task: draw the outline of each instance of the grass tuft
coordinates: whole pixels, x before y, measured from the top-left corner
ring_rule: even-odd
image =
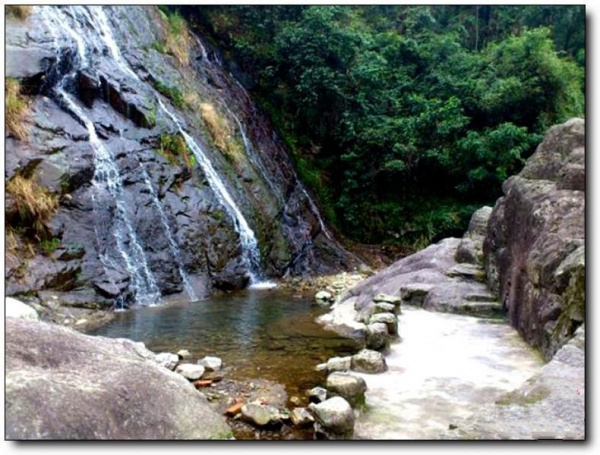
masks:
[[[6,184],[6,192],[11,195],[16,209],[19,226],[32,230],[35,235],[40,238],[46,237],[47,230],[46,223],[54,213],[58,206],[58,197],[50,192],[46,189],[37,185],[33,180],[17,175]]]
[[[6,113],[5,122],[7,131],[14,137],[19,140],[25,140],[28,135],[28,129],[25,120],[28,114],[28,104],[21,92],[21,86],[18,80],[11,78],[7,78],[5,82],[5,115]]]
[[[6,5],[6,16],[13,17],[18,19],[23,20],[27,19],[32,12],[33,6],[27,5]]]

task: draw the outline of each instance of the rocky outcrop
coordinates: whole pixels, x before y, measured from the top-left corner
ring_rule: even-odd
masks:
[[[233,201],[256,236],[260,251],[259,265],[265,276],[299,275],[348,269],[354,259],[327,232],[315,204],[297,178],[285,148],[247,93],[215,59],[207,57],[200,37],[184,36],[189,45],[188,60],[178,64],[171,55],[157,51],[157,43],[164,43],[170,28],[155,7],[112,6],[89,11],[86,7],[74,7],[62,15],[60,7],[34,8],[25,22],[7,18],[7,76],[19,80],[28,103],[28,140],[22,141],[8,135],[6,142],[6,180],[22,177],[58,199],[58,207],[43,223],[47,244],[43,249],[34,234],[22,239],[34,244],[34,257],[20,250],[6,262],[6,289],[8,295],[30,295],[48,290],[69,294],[85,290],[93,303],[126,306],[135,302],[138,285],[113,233],[116,224],[126,229],[121,212],[126,213],[147,266],[145,274],[152,276],[162,297],[190,298],[182,271],[198,299],[220,290],[233,290],[247,285],[249,267],[241,252],[245,244],[238,223],[210,184],[207,172],[182,138],[181,129],[193,139],[211,163]],[[101,146],[112,159],[122,188],[124,211],[96,180],[115,176],[109,172],[98,177],[98,148],[78,110],[90,121]],[[224,143],[218,143],[206,120],[199,115],[200,104],[210,106],[223,130]],[[7,225],[25,233],[31,226],[19,218],[12,195],[7,196]],[[106,13],[106,24],[113,36],[116,50],[101,27],[100,12]],[[72,36],[80,36],[88,58],[81,60]],[[160,106],[159,101],[177,116],[181,130]],[[56,89],[60,80],[66,95],[60,95]]]
[[[585,439],[586,416],[585,365],[585,333],[584,326],[580,326],[575,335],[567,344],[560,348],[553,358],[519,388],[504,395],[497,400],[484,406],[471,417],[459,425],[460,432],[452,438],[482,439],[486,440],[499,439]]]
[[[396,314],[401,313],[401,305],[414,305],[430,310],[466,314],[485,317],[498,315],[501,311],[501,304],[485,283],[485,270],[481,261],[486,222],[491,212],[491,208],[484,207],[474,213],[467,232],[462,239],[454,238],[445,239],[395,263],[356,285],[341,295],[329,313],[318,318],[320,322],[344,335],[365,340],[366,345],[372,349],[385,350],[389,340],[381,335],[378,324],[385,324],[389,336],[394,337],[398,335]]]
[[[231,431],[218,414],[211,410],[206,400],[187,380],[159,365],[154,361],[155,355],[141,344],[127,340],[85,336],[69,328],[9,317],[6,320],[5,437],[10,440],[50,439],[56,440],[195,439],[227,439],[231,437]]]
[[[585,125],[582,119],[572,119],[565,123],[551,128],[521,173],[508,179],[503,186],[505,196],[499,199],[492,213],[484,246],[489,285],[501,298],[512,324],[530,344],[540,349],[548,360],[572,337],[577,327],[584,322],[585,314]]]

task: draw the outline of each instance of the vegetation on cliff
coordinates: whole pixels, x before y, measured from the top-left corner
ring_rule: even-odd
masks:
[[[391,242],[423,246],[442,237],[462,233],[475,207],[493,203],[500,194],[502,181],[519,170],[548,127],[573,116],[583,116],[584,106],[585,14],[583,6],[351,6],[281,6],[182,7],[179,13],[209,33],[230,58],[232,70],[260,101],[294,154],[300,175],[317,195],[330,221],[352,239],[368,243]]]

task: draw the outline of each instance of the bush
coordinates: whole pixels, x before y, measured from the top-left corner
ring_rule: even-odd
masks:
[[[184,98],[180,90],[175,87],[167,86],[162,81],[158,80],[153,84],[156,89],[157,90],[172,101],[174,105],[180,108],[184,107],[185,101],[184,103]]]
[[[5,95],[5,103],[6,107],[5,111],[6,117],[5,121],[8,132],[14,137],[19,140],[26,140],[28,133],[28,129],[25,122],[28,112],[28,103],[21,93],[21,86],[18,80],[11,78],[6,78]]]
[[[18,19],[23,20],[27,19],[31,13],[33,8],[32,6],[22,5],[6,5],[6,14],[11,17],[14,17]]]
[[[6,185],[6,191],[11,197],[16,209],[16,224],[30,231],[39,239],[47,238],[47,230],[46,223],[55,212],[58,206],[58,198],[56,195],[49,193],[47,189],[39,186],[32,180],[16,174]]]
[[[191,154],[183,136],[179,135],[174,135],[162,134],[160,140],[160,146],[158,153],[162,156],[172,165],[179,165],[182,161],[186,168],[191,170],[195,163],[195,156]]]

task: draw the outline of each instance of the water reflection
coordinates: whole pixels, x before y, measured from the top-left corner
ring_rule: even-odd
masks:
[[[307,299],[295,298],[281,289],[248,290],[234,294],[187,304],[180,303],[162,307],[148,307],[117,314],[114,322],[90,333],[114,338],[123,337],[144,342],[148,348],[156,352],[168,351],[175,352],[180,349],[188,349],[195,360],[206,355],[215,355],[222,358],[226,366],[235,367],[230,376],[237,379],[260,377],[283,383],[291,394],[298,394],[324,380],[322,374],[314,370],[315,366],[333,356],[349,355],[357,351],[355,343],[323,329],[314,320],[321,312]]]

